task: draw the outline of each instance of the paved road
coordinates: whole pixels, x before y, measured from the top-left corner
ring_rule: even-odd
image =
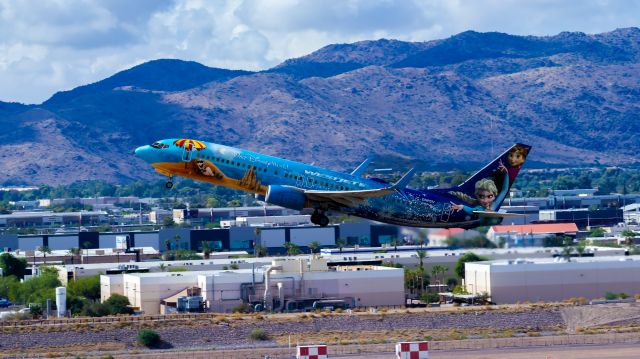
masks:
[[[597,359],[635,359],[640,358],[640,346],[636,345],[622,344],[612,344],[610,345],[566,346],[559,347],[504,349],[468,350],[442,351],[431,351],[429,357],[431,359],[447,358],[466,359]],[[332,357],[332,359],[391,359],[394,355],[387,353],[380,354],[352,355],[350,356]]]

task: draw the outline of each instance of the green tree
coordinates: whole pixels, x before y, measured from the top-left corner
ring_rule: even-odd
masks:
[[[44,312],[43,309],[42,305],[38,304],[31,304],[29,308],[30,309],[29,312],[33,318],[37,318],[35,319],[42,317]]]
[[[635,232],[631,230],[627,229],[625,229],[621,234],[625,239],[625,244],[628,245],[634,245],[634,238],[639,235]]]
[[[574,250],[574,247],[572,246],[573,242],[573,239],[569,237],[565,237],[563,241],[563,250],[562,248],[563,257],[565,260],[570,261],[571,255]]]
[[[89,257],[89,249],[91,248],[92,244],[90,241],[86,241],[82,243],[82,247],[86,250],[86,257],[88,263]],[[83,262],[84,264],[84,259]]]
[[[180,249],[181,237],[181,236],[177,234],[175,235],[174,235],[172,239],[175,245],[176,250],[177,249]]]
[[[91,301],[95,301],[99,300],[101,296],[100,279],[100,275],[98,274],[96,275],[78,278],[74,280],[70,280],[67,285],[68,296],[74,296],[83,297]]]
[[[299,246],[293,243],[287,242],[284,244],[285,250],[286,248],[287,255],[291,256],[299,254],[300,252]]]
[[[215,208],[219,206],[219,200],[214,197],[210,197],[206,200],[205,205],[208,208]]]
[[[16,292],[21,284],[15,275],[0,277],[0,298],[8,298],[13,301],[17,300],[16,299]]]
[[[423,250],[417,250],[416,252],[419,259],[419,267],[422,271],[424,268],[423,263],[424,259],[427,255],[427,251]]]
[[[472,252],[467,252],[463,256],[459,258],[454,267],[454,271],[458,277],[464,279],[465,277],[465,268],[464,264],[468,262],[484,261],[489,260],[487,257],[477,255]]]
[[[562,236],[550,235],[552,236],[548,236],[543,239],[543,246],[546,247],[559,247],[563,245],[563,238]]]
[[[598,227],[592,229],[589,234],[590,237],[604,237],[605,233],[606,233],[604,229],[600,227]]]
[[[390,245],[392,245],[394,247],[394,251],[398,252],[397,251],[397,247],[402,243],[396,238],[393,238],[395,239],[391,240]]]
[[[578,254],[581,258],[582,257],[586,249],[586,240],[581,240],[575,248],[575,250]]]
[[[110,314],[114,315],[117,314],[133,314],[133,310],[130,306],[129,299],[125,296],[118,294],[113,294],[103,303],[108,307]]]
[[[339,248],[339,252],[342,253],[344,246],[345,248],[346,243],[345,239],[340,237],[336,239],[335,244],[336,242],[336,247]]]
[[[413,293],[419,294],[423,292],[424,288],[429,285],[429,277],[427,273],[423,270],[419,268],[405,268],[404,276],[405,282],[405,288],[409,290],[412,294]]]
[[[22,279],[24,276],[25,270],[27,266],[27,261],[23,258],[18,258],[9,253],[2,253],[0,256],[0,266],[3,270],[3,276],[14,276],[19,279]]]
[[[428,236],[426,231],[422,230],[418,230],[418,238],[416,242],[421,248],[427,243],[428,243]]]
[[[259,245],[255,245],[254,249],[254,253],[255,257],[262,257],[266,256],[267,252],[267,248],[263,246],[258,244]]]
[[[82,314],[89,305],[93,304],[89,300],[84,297],[75,296],[67,295],[67,308],[70,313],[74,316]]]
[[[444,280],[443,276],[445,272],[446,272],[450,269],[448,267],[441,265],[434,265],[431,270],[432,276],[438,280],[438,276],[440,275],[441,277],[439,281],[440,284],[444,284]]]
[[[204,259],[208,259],[210,258],[211,250],[212,252],[211,246],[208,241],[202,241],[201,243],[202,247],[202,251],[203,253]]]
[[[71,259],[71,264],[75,264],[75,258],[81,253],[81,249],[76,247],[72,247],[71,249],[70,247],[68,254],[70,255]]]
[[[311,241],[308,246],[311,252],[311,254],[316,253],[316,252],[320,247],[321,246],[319,242],[317,241]]]
[[[420,300],[423,302],[428,303],[436,303],[440,301],[440,296],[436,293],[424,293],[420,296]]]
[[[176,223],[174,221],[172,217],[164,217],[162,221],[162,226],[167,228],[174,227]]]
[[[33,303],[44,304],[48,298],[49,299],[55,302],[55,288],[61,286],[61,282],[59,281],[56,269],[45,267],[40,267],[41,274],[28,280],[24,281],[17,291],[16,296],[16,301],[25,304]]]
[[[43,257],[44,265],[46,265],[46,258],[47,254],[51,254],[52,253],[51,249],[47,246],[41,246],[36,249],[43,254]]]

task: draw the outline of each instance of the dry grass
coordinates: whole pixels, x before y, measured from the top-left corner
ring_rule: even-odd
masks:
[[[121,343],[94,343],[90,344],[82,344],[63,346],[55,346],[36,348],[25,348],[18,351],[0,351],[0,357],[15,356],[18,354],[22,357],[43,356],[51,358],[62,357],[71,357],[83,355],[88,352],[108,352],[125,350],[126,346]]]
[[[470,328],[468,329],[432,329],[428,330],[418,329],[407,329],[376,331],[326,331],[297,333],[291,336],[291,343],[323,343],[331,345],[364,344],[372,344],[391,343],[399,341],[409,341],[432,340],[440,341],[445,340],[462,340],[470,338],[506,338],[518,335],[539,336],[540,333],[524,329],[515,331],[511,329],[499,330],[491,328]],[[271,337],[279,344],[286,345],[289,341],[289,334],[276,334]],[[547,331],[561,333],[563,329],[549,328],[545,328]]]

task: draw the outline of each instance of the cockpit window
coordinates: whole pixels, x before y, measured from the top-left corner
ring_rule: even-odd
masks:
[[[151,144],[151,147],[159,149],[166,148],[170,147],[169,146],[165,144],[158,142],[154,142],[156,143]]]

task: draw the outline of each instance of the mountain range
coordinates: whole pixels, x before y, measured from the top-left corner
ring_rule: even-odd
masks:
[[[256,72],[211,68],[198,63],[171,59],[154,60],[115,74],[101,81],[55,94],[39,106],[0,102],[0,166],[0,184],[62,184],[79,180],[102,179],[112,182],[159,178],[149,166],[132,156],[135,147],[163,138],[197,138],[342,170],[350,169],[367,157],[375,156],[377,166],[392,166],[400,172],[414,165],[425,170],[478,168],[516,141],[533,145],[528,166],[628,165],[640,161],[640,28],[627,28],[594,35],[567,31],[554,36],[541,37],[467,31],[445,39],[426,42],[406,42],[386,39],[329,45],[303,57],[288,60],[268,70]]]

